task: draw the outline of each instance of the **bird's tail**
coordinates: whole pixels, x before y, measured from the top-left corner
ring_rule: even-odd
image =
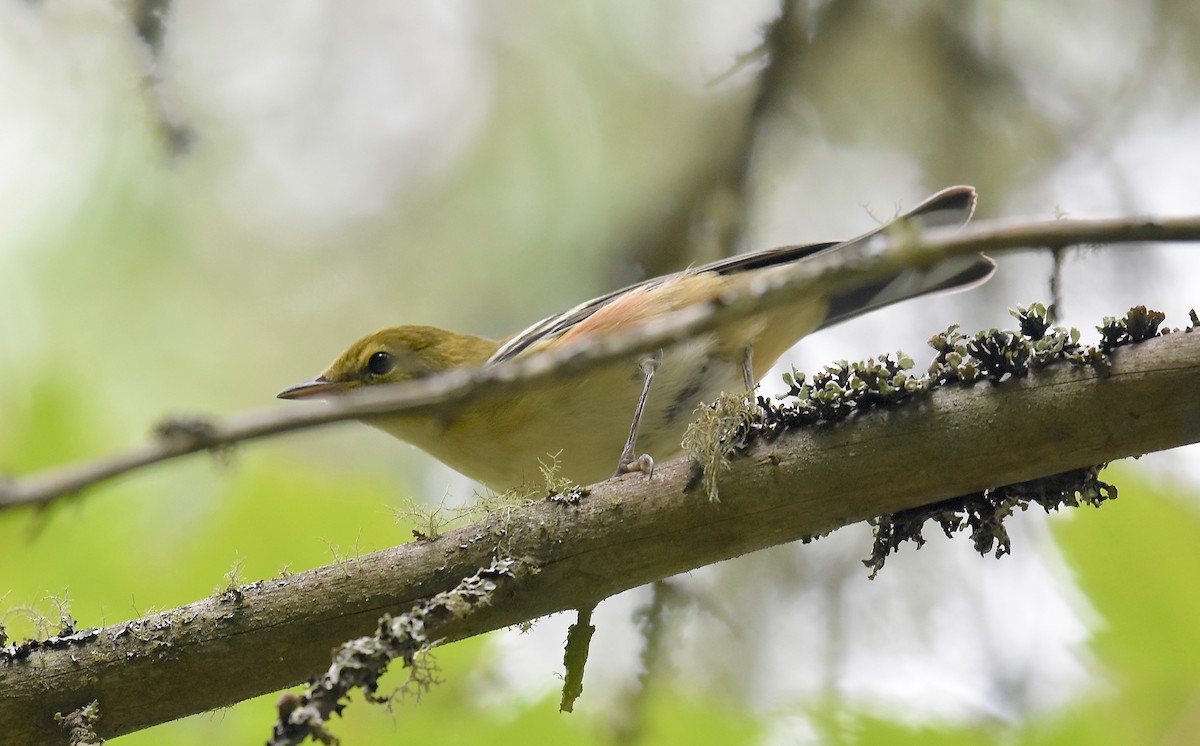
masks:
[[[857,287],[830,297],[828,315],[821,328],[906,299],[937,292],[968,289],[986,281],[995,270],[995,262],[983,254],[953,258],[924,268],[907,268],[879,282]],[[963,226],[969,221],[974,211],[976,199],[975,189],[968,186],[954,186],[940,191],[894,221],[854,239],[822,248],[818,253],[858,249],[869,250],[872,242],[883,237],[898,222],[903,222],[919,230],[938,227]]]

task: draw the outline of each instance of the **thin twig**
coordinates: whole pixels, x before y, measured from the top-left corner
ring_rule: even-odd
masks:
[[[328,405],[253,412],[214,422],[171,427],[156,442],[103,459],[61,467],[28,477],[0,483],[0,509],[24,505],[41,505],[152,464],[193,453],[223,448],[237,443],[348,420],[386,414],[445,411],[448,405],[461,406],[480,398],[513,396],[541,385],[544,381],[588,370],[596,364],[653,349],[787,303],[799,295],[818,291],[823,295],[885,277],[903,267],[928,265],[956,256],[1021,249],[1146,242],[1200,242],[1199,216],[1167,219],[1137,218],[1094,220],[1053,220],[1019,224],[990,222],[966,230],[938,229],[919,235],[894,235],[886,239],[870,257],[845,257],[829,253],[795,265],[790,272],[745,294],[667,314],[628,333],[566,345],[561,349],[481,369],[456,370],[408,384],[353,392]]]

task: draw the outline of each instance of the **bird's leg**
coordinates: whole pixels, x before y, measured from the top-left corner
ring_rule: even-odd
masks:
[[[745,347],[741,363],[741,368],[747,393],[753,398],[753,394],[755,390],[756,384],[752,363],[753,351],[753,347]]]
[[[746,388],[746,396],[748,400],[749,411],[757,416],[761,414],[755,393],[757,384],[755,378],[753,367],[753,348],[748,346],[744,349],[741,364],[743,377]]]
[[[639,367],[644,375],[644,384],[634,414],[628,439],[626,443],[614,476],[637,471],[645,472],[649,478],[653,474],[654,460],[649,454],[636,455],[636,439],[639,425],[654,375],[662,361],[663,354],[661,350],[654,354],[645,356],[639,361]]]

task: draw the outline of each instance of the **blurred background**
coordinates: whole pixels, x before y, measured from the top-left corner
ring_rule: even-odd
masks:
[[[405,2],[0,1],[0,472],[15,476],[143,443],[162,416],[289,406],[273,394],[318,372],[353,339],[384,325],[424,322],[499,337],[607,289],[736,251],[853,236],[951,183],[976,184],[983,220],[1200,213],[1200,6],[1187,0],[944,3],[927,0],[573,2],[448,0]],[[933,531],[920,553],[905,547],[873,582],[867,579],[870,529],[856,525],[808,546],[782,546],[622,595],[600,606],[584,695],[571,716],[556,713],[566,616],[438,650],[443,684],[392,712],[357,701],[333,727],[348,744],[435,738],[443,744],[826,743],[1187,744],[1200,727],[1199,483],[1195,447],[1111,467],[1122,498],[1102,508],[1014,518],[1014,555],[995,561]],[[81,627],[110,624],[206,596],[236,564],[244,581],[301,570],[408,540],[411,526],[394,515],[409,501],[453,505],[473,501],[477,487],[416,451],[356,424],[247,445],[220,461],[198,457],[148,470],[41,513],[0,513],[0,619],[12,639],[49,632],[67,606]],[[1013,324],[1008,307],[1051,298],[1052,257],[1036,253],[1002,257],[996,279],[976,292],[914,302],[811,337],[783,361],[804,370],[901,349],[927,362],[926,338],[956,321],[968,330]],[[1070,251],[1061,258],[1061,320],[1091,339],[1101,318],[1147,303],[1182,327],[1196,299],[1196,246],[1141,246]],[[113,740],[122,746],[256,742],[268,737],[276,694]]]

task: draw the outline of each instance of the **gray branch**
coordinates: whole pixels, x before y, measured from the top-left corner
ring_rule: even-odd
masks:
[[[66,466],[35,475],[0,482],[0,509],[24,505],[43,505],[111,479],[166,460],[280,434],[380,414],[439,410],[449,405],[464,405],[493,397],[500,401],[537,386],[545,380],[576,375],[597,363],[646,351],[786,303],[798,294],[818,292],[824,294],[889,276],[901,267],[927,265],[955,256],[1029,248],[1059,249],[1075,245],[1200,241],[1200,217],[1167,219],[1060,220],[1018,224],[980,223],[964,231],[938,229],[921,235],[893,234],[876,256],[851,258],[828,254],[797,264],[789,275],[748,295],[720,299],[663,317],[636,330],[599,341],[586,341],[555,351],[478,370],[457,370],[409,384],[354,392],[329,405],[302,406],[249,413],[218,421],[170,421],[160,428],[158,439],[140,448],[95,461]]]

